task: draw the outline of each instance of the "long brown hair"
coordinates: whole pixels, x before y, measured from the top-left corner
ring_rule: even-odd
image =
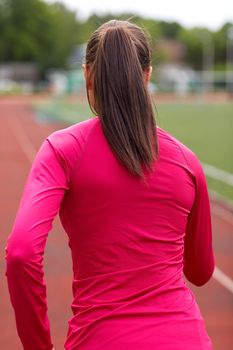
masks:
[[[103,132],[110,146],[119,160],[131,173],[144,179],[143,166],[147,170],[152,170],[152,165],[158,154],[158,146],[155,121],[152,102],[145,79],[145,72],[150,68],[151,60],[151,52],[150,43],[148,38],[140,27],[135,24],[128,21],[110,20],[99,27],[91,36],[87,44],[86,55],[85,60],[86,66],[90,68],[89,81],[93,78],[93,91],[95,102],[94,111],[100,119]],[[88,100],[90,105],[89,95]]]

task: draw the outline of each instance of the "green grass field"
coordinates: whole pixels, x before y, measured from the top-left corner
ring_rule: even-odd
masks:
[[[202,162],[209,164],[233,174],[233,104],[207,104],[198,103],[194,104],[177,104],[157,105],[156,121],[159,126],[169,132],[194,151]],[[37,107],[40,116],[72,124],[85,119],[90,118],[92,114],[87,103],[70,104],[61,100],[58,102],[52,102],[48,104]],[[207,176],[209,189],[215,191],[227,198],[233,200],[233,187]]]

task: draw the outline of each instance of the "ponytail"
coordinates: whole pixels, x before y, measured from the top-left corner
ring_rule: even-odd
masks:
[[[95,102],[94,108],[100,119],[104,135],[119,161],[133,174],[143,178],[144,176],[142,166],[147,170],[152,170],[152,166],[154,161],[157,157],[158,150],[156,128],[152,104],[145,80],[145,70],[150,68],[150,49],[144,34],[138,26],[126,21],[118,21],[114,20],[108,22],[103,25],[94,33],[89,42],[87,47],[86,64],[90,64],[93,78],[93,90]]]

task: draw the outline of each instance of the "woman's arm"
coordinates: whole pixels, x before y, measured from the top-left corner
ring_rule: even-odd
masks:
[[[64,165],[50,141],[47,138],[42,144],[35,158],[28,176],[12,230],[8,238],[6,248],[6,273],[11,302],[15,312],[17,330],[22,343],[25,350],[53,350],[50,333],[50,327],[47,313],[46,290],[46,285],[44,280],[43,261],[43,257],[47,236],[52,227],[53,220],[59,210],[64,194],[69,189],[69,177]]]
[[[187,279],[192,283],[198,286],[204,285],[209,280],[213,273],[215,264],[212,243],[212,229],[209,197],[207,187],[205,176],[199,160],[194,156],[192,164],[194,170],[196,186],[196,197],[190,214],[187,222],[186,233],[184,241],[184,273]]]

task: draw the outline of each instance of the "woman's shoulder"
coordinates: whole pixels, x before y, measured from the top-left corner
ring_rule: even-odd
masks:
[[[59,129],[53,132],[46,137],[45,142],[48,142],[52,148],[56,156],[59,160],[62,165],[70,172],[82,153],[88,140],[91,131],[96,123],[97,118],[90,118],[71,125],[67,127]]]
[[[202,166],[200,161],[198,157],[194,151],[170,133],[164,129],[158,126],[157,127],[157,134],[160,141],[160,143],[166,144],[166,146],[171,148],[176,149],[183,159],[184,162],[189,169],[194,173],[198,172],[201,170],[202,172]]]
[[[71,125],[67,127],[59,129],[53,132],[49,135],[48,135],[46,139],[55,147],[59,150],[63,152],[69,151],[70,149],[75,148],[82,148],[82,147],[87,140],[92,129],[96,123],[97,121],[97,117],[92,117],[90,118]]]
[[[89,132],[97,121],[97,117],[93,117],[86,119],[76,123],[64,128],[59,129],[51,133],[47,138],[51,140],[57,141],[62,140],[64,141],[67,138],[73,137],[75,139],[86,138]]]

